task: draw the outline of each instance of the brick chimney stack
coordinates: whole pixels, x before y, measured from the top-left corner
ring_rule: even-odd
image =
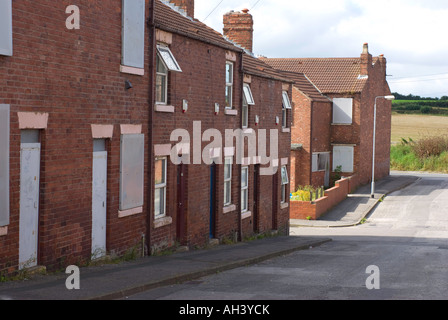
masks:
[[[369,52],[368,47],[368,43],[364,43],[363,47],[363,51],[361,55],[361,75],[367,75],[369,74],[369,70],[372,66],[372,62],[373,62],[372,56]]]
[[[240,12],[231,11],[225,14],[223,18],[224,25],[223,34],[229,38],[230,40],[246,49],[251,52],[253,51],[253,24],[254,24],[252,15],[248,13],[249,11],[248,9],[244,9]]]
[[[195,3],[195,1],[193,0],[170,0],[171,3],[177,6],[181,9],[185,11],[188,16],[194,19]]]

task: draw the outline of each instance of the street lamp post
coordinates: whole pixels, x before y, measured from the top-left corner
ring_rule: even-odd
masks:
[[[381,98],[385,99],[389,101],[395,100],[395,96],[391,95],[387,96],[379,96],[375,98],[374,110],[374,114],[373,135],[373,144],[372,165],[372,173],[371,194],[372,200],[375,196],[375,162],[376,142],[376,125],[377,103],[377,99]]]

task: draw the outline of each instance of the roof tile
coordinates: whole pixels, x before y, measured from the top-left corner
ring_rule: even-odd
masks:
[[[275,68],[286,71],[305,74],[318,89],[324,94],[333,93],[361,92],[366,83],[367,78],[363,77],[359,77],[360,73],[360,66],[361,62],[360,58],[269,58],[263,58],[262,60]]]

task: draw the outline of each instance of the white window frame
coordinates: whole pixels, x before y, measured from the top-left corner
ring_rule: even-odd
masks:
[[[154,183],[155,189],[154,194],[154,213],[155,219],[162,218],[166,216],[166,206],[167,184],[167,176],[168,158],[166,157],[156,157],[155,162],[159,161],[163,161],[162,164],[162,183],[158,183],[158,185],[155,180]],[[157,192],[160,192],[162,189],[163,201],[159,206],[161,211],[157,212],[156,213],[156,208],[155,201]]]
[[[231,157],[226,157],[224,161],[224,206],[226,206],[231,205],[232,201],[232,195],[231,197],[232,191],[232,166],[233,158]],[[227,166],[228,177],[226,177],[226,168]],[[228,184],[228,189],[227,187]]]
[[[226,104],[225,108],[228,109],[232,109],[233,107],[233,94],[234,70],[234,66],[233,62],[227,61],[226,64],[226,80],[225,78],[226,84],[226,90],[225,92]],[[227,66],[230,66],[231,73],[229,77],[229,83],[227,80]],[[229,104],[227,106],[227,102],[228,100]]]
[[[287,91],[283,91],[282,94],[282,99],[284,106],[284,108],[288,109],[292,109],[291,103],[288,95]]]
[[[242,122],[242,128],[244,129],[249,127],[249,107],[245,97],[243,97],[242,112],[241,120]]]
[[[168,98],[167,99],[168,93],[168,84],[169,72],[160,56],[157,53],[156,70],[156,96],[155,101],[156,99],[156,104],[167,104]],[[165,80],[164,81],[161,88],[164,99],[161,100],[163,101],[158,101],[157,78],[159,78],[159,77]],[[157,70],[157,65],[158,65],[157,61],[164,67],[166,72],[161,72]]]
[[[160,45],[157,45],[157,50],[161,60],[164,64],[167,70],[175,72],[182,72],[182,70],[180,66],[169,48],[169,47],[162,45],[158,44]]]
[[[352,145],[337,145],[333,146],[333,172],[335,171],[338,166],[342,166],[342,172],[351,173],[355,172],[354,171],[354,146]],[[343,161],[341,155],[344,154],[351,156],[352,157],[345,162],[347,163],[345,166]]]
[[[241,212],[243,213],[248,211],[249,209],[249,167],[244,165],[241,169]],[[245,176],[245,180],[243,180],[244,175],[243,172],[244,171],[246,172]]]
[[[282,94],[282,128],[288,128],[287,117],[287,111],[288,109],[292,109],[288,94],[286,91],[283,91]]]
[[[0,55],[9,56],[13,56],[13,46],[12,15],[12,0],[1,0],[0,3]]]
[[[174,56],[168,47],[159,43],[157,46],[156,65],[156,104],[160,104],[165,105],[168,103],[168,90],[169,72],[183,72]],[[164,98],[161,102],[157,100],[157,78],[162,77],[165,80],[164,85],[165,86],[161,88]],[[166,71],[161,73],[157,68],[158,65],[162,65]]]
[[[252,92],[251,93],[250,85],[246,83],[243,86],[243,90],[244,96],[248,105],[255,105],[255,103]]]
[[[288,173],[287,168],[286,166],[282,166],[281,169],[281,203],[283,204],[287,202],[287,194],[286,190],[287,186],[289,183],[289,177]]]
[[[351,125],[353,122],[353,98],[334,98],[333,101],[333,109],[332,122],[333,124],[346,125]]]
[[[312,156],[312,172],[315,172],[326,171],[326,169],[324,166],[322,169],[321,165],[322,163],[321,159],[323,155],[327,155],[328,157],[330,156],[330,152],[319,152],[317,153],[313,153]]]

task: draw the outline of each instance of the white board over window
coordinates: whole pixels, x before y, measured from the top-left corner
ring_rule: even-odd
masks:
[[[121,152],[120,175],[120,211],[122,211],[142,207],[144,202],[144,134],[130,134],[121,136]]]
[[[13,52],[12,27],[12,0],[0,0],[0,55],[12,56]]]
[[[9,225],[10,208],[9,207],[9,154],[10,150],[9,146],[10,142],[10,106],[0,104],[0,227]]]
[[[123,0],[123,8],[122,17],[123,21],[122,32],[122,64],[126,66],[138,68],[144,68],[144,54],[145,32],[145,0]]]
[[[351,173],[354,171],[354,147],[352,146],[334,146],[333,151],[333,171],[337,171],[336,170],[340,165],[342,169],[342,172]]]
[[[353,99],[351,98],[334,98],[333,101],[333,123],[336,124],[352,124],[353,120]]]

